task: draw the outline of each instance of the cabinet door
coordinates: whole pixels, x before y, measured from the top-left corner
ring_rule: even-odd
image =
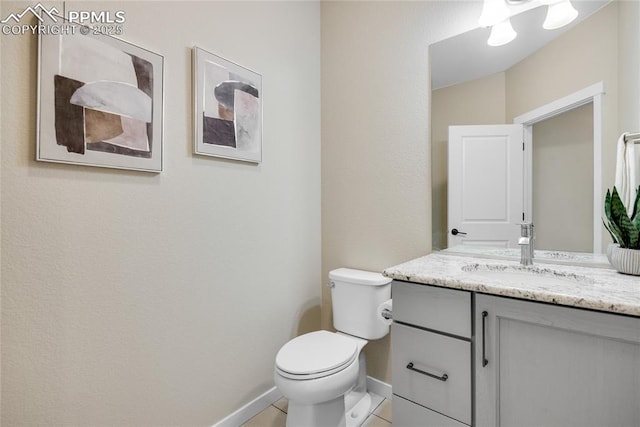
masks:
[[[615,427],[640,426],[640,318],[623,316],[483,295],[478,295],[476,299],[475,321],[476,421],[478,426],[525,427],[529,426],[562,427],[574,426]]]

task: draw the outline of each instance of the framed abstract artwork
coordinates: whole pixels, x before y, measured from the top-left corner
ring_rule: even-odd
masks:
[[[257,73],[197,47],[193,47],[193,77],[195,129],[194,153],[198,154],[258,163],[262,161],[262,77]]]
[[[162,56],[114,37],[87,31],[87,27],[75,25],[76,31],[68,31],[63,34],[40,34],[39,40],[37,161],[43,161],[135,170],[158,173],[162,171],[163,163],[163,72],[164,60]]]

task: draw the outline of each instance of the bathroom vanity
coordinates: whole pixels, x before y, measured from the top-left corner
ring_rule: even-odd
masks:
[[[640,278],[620,274],[611,269],[539,263],[526,269],[514,261],[445,254],[433,254],[385,270],[384,275],[394,279],[392,287],[394,324],[392,328],[393,410],[394,426],[600,426],[640,426]]]

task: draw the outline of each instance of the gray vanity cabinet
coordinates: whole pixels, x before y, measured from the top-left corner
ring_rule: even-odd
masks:
[[[393,412],[394,427],[428,427],[432,426],[525,427],[531,426],[560,427],[571,426],[590,427],[640,427],[640,318],[579,309],[400,281],[393,281],[394,324],[392,328]]]
[[[621,427],[640,426],[640,318],[598,312],[478,294],[475,299],[475,378],[476,426],[540,426]]]

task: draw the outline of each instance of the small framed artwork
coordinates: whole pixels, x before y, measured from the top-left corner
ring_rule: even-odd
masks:
[[[262,77],[257,73],[197,47],[193,47],[193,74],[195,138],[194,152],[198,154],[258,163],[262,161]]]
[[[161,173],[163,164],[163,72],[164,60],[162,56],[114,37],[89,31],[88,27],[70,23],[58,17],[48,25],[65,25],[76,29],[59,32],[64,34],[40,34],[39,40],[37,161],[44,161]]]

